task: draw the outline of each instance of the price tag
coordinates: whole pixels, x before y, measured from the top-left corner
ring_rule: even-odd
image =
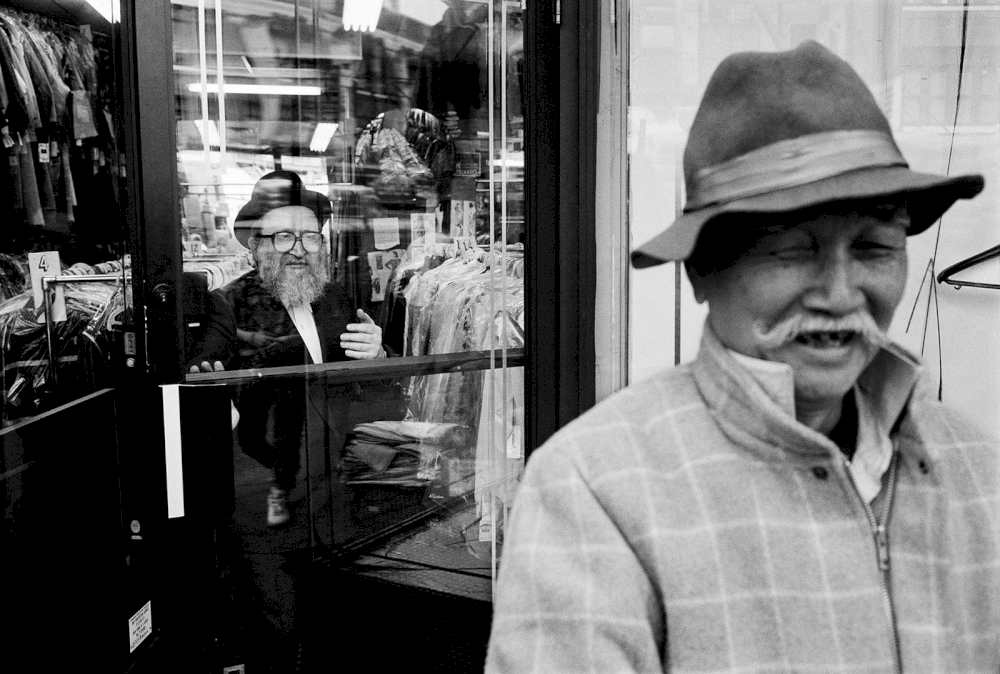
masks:
[[[454,240],[454,242],[456,249],[460,254],[470,250],[475,250],[477,247],[475,237],[459,237]]]
[[[494,519],[492,509],[484,507],[482,516],[480,520],[479,531],[479,542],[492,542],[494,534]]]
[[[374,232],[375,243],[375,247],[380,250],[386,250],[400,245],[399,234],[399,222],[397,217],[390,217],[388,218],[375,218],[372,220]]]
[[[46,321],[42,277],[60,276],[61,270],[58,251],[46,251],[38,253],[29,253],[28,259],[30,274],[30,284],[32,289],[35,309],[38,316],[38,322],[44,324]],[[62,322],[67,320],[66,315],[64,290],[62,286],[53,285],[49,287],[52,317],[54,322]]]
[[[39,163],[44,164],[49,163],[50,159],[50,148],[48,142],[42,142],[38,144],[38,153]]]

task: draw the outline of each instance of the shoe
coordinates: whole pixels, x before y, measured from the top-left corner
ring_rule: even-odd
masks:
[[[275,486],[271,486],[269,494],[267,498],[267,524],[271,527],[281,526],[289,521],[290,517],[287,505],[287,492]]]

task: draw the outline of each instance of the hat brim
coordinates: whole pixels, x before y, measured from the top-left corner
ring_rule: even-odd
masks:
[[[705,225],[719,215],[737,213],[785,213],[829,203],[900,196],[906,196],[911,223],[907,235],[918,234],[929,227],[959,199],[969,199],[980,193],[984,186],[983,175],[973,174],[951,177],[915,172],[903,166],[890,166],[855,170],[812,183],[710,206],[683,214],[663,232],[631,253],[631,263],[636,268],[645,268],[671,261],[685,260],[690,256]]]
[[[253,196],[250,202],[244,205],[238,213],[234,223],[234,234],[237,241],[245,247],[250,248],[249,239],[260,230],[259,222],[268,212],[284,206],[302,206],[309,209],[314,213],[321,228],[323,224],[331,215],[331,211],[329,199],[321,193],[312,190],[302,189],[299,203],[272,203]]]

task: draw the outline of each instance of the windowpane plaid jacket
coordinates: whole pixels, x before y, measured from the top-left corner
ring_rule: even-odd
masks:
[[[836,445],[780,410],[707,330],[698,360],[621,391],[563,429],[531,457],[516,498],[502,559],[487,666],[488,672],[867,672],[897,672],[897,647],[904,672],[999,672],[1000,666],[1000,445],[936,401],[911,399],[892,434],[898,454],[898,478],[888,523],[889,567],[883,574],[871,523]]]

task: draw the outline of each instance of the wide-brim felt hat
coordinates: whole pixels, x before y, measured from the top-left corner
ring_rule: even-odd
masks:
[[[709,82],[690,131],[683,159],[687,199],[683,213],[666,230],[631,253],[633,267],[642,268],[689,258],[705,225],[722,214],[788,213],[827,204],[865,200],[905,202],[911,221],[907,235],[918,234],[932,225],[958,199],[975,197],[985,186],[982,175],[943,176],[912,171],[896,145],[887,120],[867,87],[850,65],[816,42],[808,41],[790,51],[773,53],[747,52],[730,55],[719,65]],[[731,218],[732,226],[754,227],[769,223],[765,217]]]
[[[329,198],[323,194],[306,188],[299,175],[291,171],[279,170],[264,175],[255,184],[249,201],[241,208],[236,217],[234,225],[235,238],[243,245],[249,247],[249,238],[260,230],[260,221],[268,212],[284,206],[302,206],[310,209],[316,216],[320,227],[330,215],[332,210]]]

